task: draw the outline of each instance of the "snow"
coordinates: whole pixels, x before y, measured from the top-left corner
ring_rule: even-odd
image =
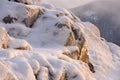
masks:
[[[115,64],[117,63],[120,63],[119,58],[118,59],[119,60],[116,60],[117,58],[116,59],[113,55],[115,54],[113,53],[120,54],[119,50],[120,52],[120,50],[118,46],[114,46],[116,45],[112,43],[111,44],[101,40],[100,37],[99,37],[95,35],[96,31],[91,31],[91,27],[93,26],[89,25],[89,23],[83,23],[84,26],[86,26],[86,28],[84,28],[85,34],[86,32],[86,37],[88,41],[88,45],[89,51],[90,60],[91,60],[94,66],[96,71],[95,76],[97,80],[107,80],[107,79],[111,80],[116,79],[114,80],[119,80],[120,78],[118,75],[119,71],[120,71],[118,67],[120,66],[119,64]],[[115,63],[114,60],[116,61]]]
[[[0,4],[0,10],[1,8],[0,15],[1,13],[0,18],[0,22],[2,22],[2,19],[9,14],[11,17],[14,17],[18,19],[18,21],[22,21],[26,16],[27,15],[26,8],[24,4],[20,4],[13,2],[2,1]],[[19,8],[20,14],[18,11]],[[3,4],[8,4],[6,5]]]
[[[41,9],[41,6],[44,7],[45,11],[42,15],[39,16],[32,27],[33,28],[30,28],[24,25],[21,21],[25,18],[26,18],[26,13],[25,4],[18,3],[5,1],[0,2],[0,8],[3,12],[0,12],[0,26],[1,26],[5,27],[9,35],[10,40],[7,46],[7,49],[1,48],[0,49],[0,80],[59,80],[62,78],[67,78],[67,80],[108,80],[106,79],[113,80],[120,80],[119,74],[120,72],[120,68],[119,70],[120,64],[120,47],[114,44],[101,39],[99,30],[96,26],[90,23],[86,22],[81,22],[80,20],[76,19],[77,23],[73,21],[73,16],[67,10],[58,8],[54,8],[52,5],[44,4],[38,5]],[[72,23],[75,29],[79,29],[82,31],[79,31],[80,35],[83,33],[84,34],[87,41],[88,54],[90,59],[90,61],[93,65],[95,69],[95,73],[92,73],[89,69],[88,65],[82,61],[80,60],[75,60],[63,54],[64,52],[71,53],[69,52],[79,51],[79,47],[75,45],[73,46],[65,46],[66,41],[67,41],[70,36],[71,31],[70,27]],[[9,14],[13,15],[11,16],[15,16],[20,20],[10,24],[6,24],[2,22],[2,18],[8,15]],[[66,24],[69,26],[64,26],[60,27],[56,26],[59,24]],[[59,13],[63,13],[63,16],[58,17],[55,15]],[[21,13],[15,9],[19,7]],[[32,9],[36,8],[32,6]],[[6,10],[3,9],[5,6]],[[25,16],[21,15],[25,14]],[[47,7],[52,6],[49,8]],[[8,3],[9,7],[7,5]]]
[[[32,68],[34,74],[37,74],[41,68],[39,62],[37,60],[33,59],[31,60],[29,60],[29,62]]]
[[[7,24],[1,23],[0,25],[1,27],[4,26],[9,34],[11,36],[16,38],[20,38],[21,39],[25,37],[29,34],[30,34],[31,30],[30,28],[27,28],[24,24],[18,23]]]
[[[36,74],[40,73],[39,74],[38,78],[38,80],[42,78],[44,79],[48,75],[47,73],[49,70],[50,72],[50,74],[55,76],[51,76],[54,78],[52,79],[59,80],[62,74],[62,72],[64,69],[65,66],[68,73],[70,71],[67,69],[71,68],[69,69],[74,69],[75,65],[76,66],[75,62],[74,64],[72,59],[71,63],[68,59],[68,61],[62,59],[61,61],[60,57],[58,60],[57,56],[48,55],[44,55],[44,54],[48,54],[49,53],[45,53],[45,50],[43,53],[41,50],[41,53],[38,53],[38,50],[37,52],[35,51],[22,51],[10,50],[8,51],[12,54],[17,56],[6,57],[9,55],[4,55],[4,58],[1,58],[11,71],[12,71],[15,77],[16,75],[19,80],[29,80],[27,79],[31,80],[35,80],[33,74],[34,72],[34,74],[38,73]],[[82,70],[85,67],[82,67],[80,63],[79,65],[77,62],[78,67],[79,66],[81,66],[81,69],[80,68],[80,67],[79,67],[74,70],[75,72],[75,74],[74,74],[71,73],[70,75],[73,76],[76,74],[77,75],[79,76],[77,77],[78,79],[81,78],[81,74],[82,74],[84,73],[78,74],[76,73],[79,73],[75,71]],[[4,54],[8,54],[7,49],[5,52],[4,50]],[[66,55],[61,55],[61,57],[65,56]],[[85,70],[88,71],[90,74],[90,71],[89,70]],[[3,53],[3,52],[2,50],[1,53]],[[19,55],[16,55],[17,54],[16,53],[19,54]],[[51,52],[53,52],[52,49]],[[39,76],[43,76],[41,77],[39,77]],[[14,52],[15,52],[16,52],[15,54]],[[69,77],[68,79],[70,79]],[[77,80],[76,78],[75,80]],[[48,71],[47,70],[48,68]],[[47,75],[44,75],[45,74]]]
[[[12,71],[17,77],[19,80],[25,80],[29,79],[30,80],[35,80],[35,75],[34,77],[32,69],[30,65],[26,59],[21,57],[16,57],[18,58],[13,58],[9,60],[7,60],[8,65],[9,67]]]
[[[37,79],[40,80],[49,80],[48,76],[47,72],[48,74],[48,69],[44,67],[41,67],[40,71],[42,71],[38,73],[38,75]]]
[[[114,55],[118,55],[116,56],[120,57],[119,51],[120,53],[120,47],[117,45],[110,42],[107,43],[110,49],[113,54]],[[114,50],[115,49],[117,50]]]
[[[11,37],[10,42],[9,40],[8,46],[9,48],[18,49],[28,49],[29,50],[33,48],[28,44],[30,43],[27,43],[27,41],[20,39],[15,39]],[[17,44],[16,45],[16,43],[17,43]]]
[[[47,44],[59,44],[64,45],[69,36],[70,30],[68,28],[64,27],[63,28],[59,28],[56,26],[54,25],[58,23],[58,22],[60,23],[61,21],[65,22],[61,19],[65,19],[61,17],[59,20],[54,14],[54,10],[52,13],[51,11],[49,12],[49,11],[47,12],[39,18],[38,19],[35,23],[33,28],[35,28],[31,31],[30,36],[29,34],[26,40],[33,46],[36,47],[43,46]],[[43,18],[46,17],[45,19]]]

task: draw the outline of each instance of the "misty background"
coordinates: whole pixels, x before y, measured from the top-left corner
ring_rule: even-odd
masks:
[[[88,21],[96,25],[98,25],[96,26],[100,29],[101,35],[101,36],[105,38],[107,41],[112,42],[120,46],[120,1],[118,0],[97,0],[93,2],[90,2],[90,3],[74,8],[70,10],[75,13],[77,17],[78,16],[82,21]]]
[[[68,9],[76,7],[82,5],[86,4],[92,1],[96,1],[94,0],[42,0],[42,2],[47,2],[52,4],[58,7],[60,7]]]

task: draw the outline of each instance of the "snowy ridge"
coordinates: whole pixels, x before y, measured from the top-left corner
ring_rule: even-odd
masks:
[[[82,22],[73,14],[64,9],[59,8],[55,8],[53,5],[44,3],[38,5],[34,5],[30,4],[31,5],[21,4],[25,2],[18,3],[13,0],[11,1],[7,1],[1,0],[0,7],[1,10],[0,15],[0,80],[108,80],[106,79],[113,80],[120,80],[119,74],[120,70],[119,68],[120,66],[120,47],[112,43],[107,42],[103,39],[100,37],[100,33],[98,28],[94,25],[90,23],[86,22]],[[20,9],[20,11],[18,10],[16,9]]]
[[[71,9],[71,10],[75,15],[81,19],[81,21],[88,21],[96,25],[98,25],[96,26],[100,29],[101,35],[101,36],[105,38],[107,41],[112,42],[120,46],[120,26],[119,28],[120,24],[119,22],[120,20],[118,12],[119,14],[120,12],[119,7],[120,9],[119,2],[120,4],[119,0],[97,0],[92,2],[91,2],[82,6],[79,6],[75,8]]]

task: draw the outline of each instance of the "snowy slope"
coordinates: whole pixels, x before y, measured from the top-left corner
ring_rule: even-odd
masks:
[[[98,28],[94,25],[90,23],[81,22],[79,19],[70,12],[69,13],[66,9],[58,8],[57,8],[52,5],[43,3],[37,6],[35,5],[27,5],[25,4],[8,1],[1,0],[0,10],[2,10],[0,13],[0,80],[120,80],[119,74],[120,72],[120,68],[119,70],[120,64],[120,47],[112,43],[110,43],[100,37],[100,33]]]
[[[100,0],[96,1],[86,4],[82,6],[77,7],[72,9],[72,12],[76,14],[76,16],[77,16],[83,21],[88,21],[96,25],[97,25],[101,32],[101,36],[105,38],[107,41],[112,42],[118,45],[120,45],[120,22],[119,24],[120,19],[119,15],[120,11],[120,7],[119,5],[120,1],[118,0]]]

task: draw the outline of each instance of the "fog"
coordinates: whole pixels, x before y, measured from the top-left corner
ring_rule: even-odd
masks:
[[[120,0],[98,0],[84,5],[82,6],[77,7],[71,10],[83,21],[88,21],[92,22],[92,23],[97,25],[101,32],[102,37],[103,37],[109,41],[112,42],[116,43],[116,44],[120,45]]]
[[[95,1],[93,0],[42,0],[43,2],[47,2],[52,4],[58,7],[62,7],[68,9],[73,8],[78,6],[83,5],[92,1]]]

